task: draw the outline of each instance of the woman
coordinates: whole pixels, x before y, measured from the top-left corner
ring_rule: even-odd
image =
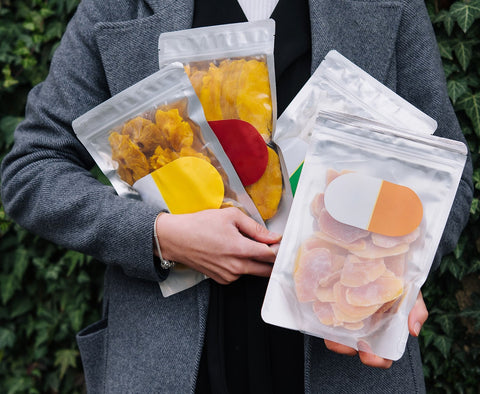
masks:
[[[188,215],[159,215],[157,210],[141,202],[119,198],[112,189],[96,181],[88,171],[94,163],[71,129],[71,121],[108,98],[158,70],[157,45],[159,33],[193,27],[247,21],[237,1],[181,0],[108,1],[82,0],[53,59],[49,77],[30,92],[25,119],[16,131],[14,148],[2,163],[2,196],[6,212],[21,225],[63,246],[89,254],[106,263],[104,319],[82,331],[78,337],[89,392],[331,392],[425,392],[418,343],[411,337],[404,357],[393,363],[362,352],[359,357],[346,357],[357,353],[352,349],[298,333],[268,326],[261,322],[259,310],[263,294],[275,255],[273,245],[281,240],[279,235],[269,233],[235,209],[215,210]],[[329,50],[335,49],[436,120],[439,125],[437,135],[464,141],[449,100],[433,31],[422,0],[375,1],[337,0],[280,1],[272,14],[277,23],[275,55],[279,113],[284,109]],[[155,225],[163,258],[181,262],[206,274],[211,279],[171,297],[162,298],[157,282],[167,278],[168,271],[154,264],[153,229]],[[435,261],[436,266],[444,254],[452,250],[467,219],[472,192],[471,165],[468,161]],[[411,334],[417,335],[427,313],[420,295],[417,305],[409,316]]]

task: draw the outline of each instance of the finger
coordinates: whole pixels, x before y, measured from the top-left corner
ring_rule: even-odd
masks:
[[[419,292],[414,306],[409,314],[408,319],[408,323],[409,331],[411,335],[416,337],[418,336],[423,325],[428,317],[428,311],[426,306],[421,292]]]
[[[248,260],[244,262],[244,270],[243,274],[258,276],[263,277],[270,277],[273,267],[271,264],[258,262],[254,261],[248,261]]]
[[[247,240],[248,244],[245,248],[247,258],[260,262],[273,264],[275,262],[276,256],[275,250],[266,244],[261,243],[250,240]]]
[[[363,351],[358,351],[359,357],[363,364],[369,366],[378,368],[387,369],[391,367],[393,363],[392,360],[385,359],[376,355],[375,354]]]
[[[367,343],[363,341],[358,342],[359,353],[359,357],[362,363],[369,366],[379,368],[386,369],[390,368],[393,362],[389,360],[376,355],[373,353],[370,347]]]
[[[351,356],[355,356],[358,352],[354,349],[345,345],[341,344],[328,340],[325,339],[324,341],[327,348],[328,349],[332,351],[337,353]]]
[[[252,239],[267,244],[272,244],[277,243],[281,240],[281,235],[270,231],[264,226],[246,215],[239,211],[235,218],[235,223],[240,232]]]
[[[277,243],[269,245],[270,249],[275,253],[276,256],[278,254],[279,246],[280,248],[280,243]]]

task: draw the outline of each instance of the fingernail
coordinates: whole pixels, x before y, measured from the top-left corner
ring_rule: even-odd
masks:
[[[421,328],[421,324],[418,322],[416,322],[414,326],[414,331],[417,337],[419,335]]]

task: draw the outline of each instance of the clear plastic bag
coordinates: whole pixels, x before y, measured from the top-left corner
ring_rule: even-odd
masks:
[[[114,187],[118,194],[125,197],[140,199],[157,208],[175,213],[191,213],[201,210],[236,206],[257,221],[263,223],[257,209],[248,195],[216,136],[206,120],[200,103],[181,64],[173,63],[100,104],[73,122],[74,131]],[[177,264],[166,280],[160,283],[162,293],[166,296],[187,288],[204,279],[204,275]]]
[[[283,238],[268,286],[262,310],[262,317],[266,322],[337,342],[354,348],[371,352],[387,359],[396,360],[402,356],[408,336],[408,315],[428,274],[456,193],[467,155],[466,146],[462,143],[426,134],[420,135],[342,114],[332,114],[317,118]]]
[[[266,224],[270,228],[271,219],[280,215],[285,216],[285,211],[282,207],[282,200],[286,199],[282,170],[276,147],[272,142],[276,119],[276,96],[273,57],[275,21],[269,20],[204,27],[164,33],[159,36],[159,65],[176,61],[183,63],[203,107],[208,122],[218,121],[241,120],[253,126],[262,137],[267,147],[266,153],[267,157],[265,170],[261,172],[261,177],[253,183],[244,184],[246,190],[256,205]],[[228,144],[244,148],[245,161],[251,158],[246,140],[229,138]],[[230,148],[222,143],[226,151]]]

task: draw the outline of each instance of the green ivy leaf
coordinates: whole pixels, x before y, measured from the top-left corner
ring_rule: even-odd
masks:
[[[17,279],[12,275],[1,275],[0,278],[1,288],[1,292],[2,304],[5,305],[10,300],[14,293],[17,287]]]
[[[428,347],[433,341],[436,335],[434,331],[430,329],[426,326],[424,326],[420,332],[420,335],[423,341],[425,347]]]
[[[443,331],[447,336],[451,336],[453,332],[454,326],[454,324],[452,316],[445,313],[443,313],[436,316],[435,317],[435,322],[439,324]]]
[[[24,118],[15,116],[3,116],[0,121],[0,145],[3,141],[8,149],[13,143],[13,134],[15,129],[19,123]]]
[[[25,248],[21,247],[16,250],[15,257],[15,262],[13,274],[20,282],[29,264],[29,254],[27,250]]]
[[[450,42],[451,41],[442,40],[438,40],[438,45],[441,56],[441,57],[449,60],[453,60],[453,56],[452,51],[453,53],[453,48]]]
[[[452,343],[452,339],[446,336],[440,335],[437,334],[433,341],[434,346],[439,350],[444,357],[445,358],[447,358],[450,352],[451,347]]]
[[[16,337],[14,331],[9,329],[0,327],[0,349],[9,348],[13,347],[15,343]]]
[[[55,359],[54,366],[60,367],[60,379],[62,379],[66,372],[69,367],[76,368],[76,361],[79,354],[78,350],[70,349],[64,349],[58,350],[55,354]]]
[[[465,273],[465,270],[462,263],[461,265],[459,261],[457,261],[453,264],[448,264],[448,271],[456,278],[454,279],[460,280],[462,279]]]
[[[450,36],[453,30],[454,25],[455,21],[451,14],[445,10],[441,10],[432,20],[433,23],[443,23],[443,25],[446,31],[448,36]]]
[[[459,108],[463,109],[472,122],[476,135],[480,138],[480,92],[470,94],[458,101]]]
[[[10,316],[11,320],[26,313],[33,309],[33,301],[29,298],[18,298],[13,302],[11,310],[12,309]]]
[[[456,63],[444,61],[443,63],[443,67],[445,74],[447,78],[452,74],[456,72],[460,71],[460,69]]]
[[[449,95],[449,96],[454,104],[457,100],[459,98],[463,95],[468,91],[468,86],[465,80],[458,80],[452,79],[447,82],[447,87]]]
[[[450,10],[449,9],[451,15],[457,22],[461,29],[466,33],[477,17],[478,18],[480,15],[480,0],[472,0],[464,2],[458,1],[451,5]]]
[[[466,71],[470,63],[472,56],[472,46],[467,42],[463,41],[459,41],[454,47],[454,51],[457,58],[463,70]]]

